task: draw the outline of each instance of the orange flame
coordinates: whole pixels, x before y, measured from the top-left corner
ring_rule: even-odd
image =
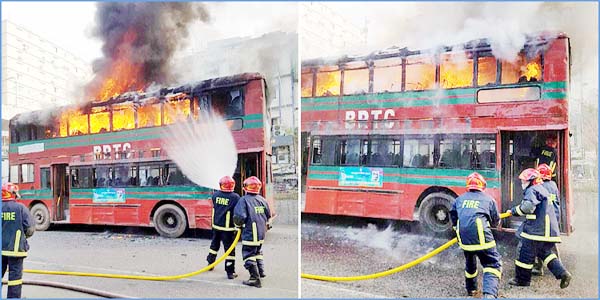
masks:
[[[108,68],[108,73],[104,76],[104,80],[98,88],[97,91],[92,93],[97,101],[103,101],[128,91],[143,89],[147,84],[139,81],[142,76],[142,64],[139,64],[132,62],[134,54],[132,50],[132,45],[138,36],[133,29],[129,29],[123,36],[122,40],[117,49],[116,57]]]
[[[526,76],[528,81],[534,78],[538,80],[540,79],[541,71],[541,65],[534,61],[532,61],[525,66],[521,68],[522,70],[522,76]]]

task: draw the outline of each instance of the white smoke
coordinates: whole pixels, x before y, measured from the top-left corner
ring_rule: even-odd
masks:
[[[163,145],[169,156],[189,179],[198,185],[214,189],[219,189],[218,180],[225,175],[232,176],[235,171],[237,163],[237,151],[234,139],[225,120],[216,114],[212,113],[200,116],[198,121],[181,122],[165,127],[162,136]]]

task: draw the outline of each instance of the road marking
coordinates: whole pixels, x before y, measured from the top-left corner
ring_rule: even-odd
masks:
[[[110,268],[94,267],[79,265],[60,264],[56,263],[51,263],[40,261],[30,260],[26,260],[26,264],[34,264],[47,266],[66,267],[76,269],[86,269],[96,271],[104,271],[114,273],[133,274],[137,275],[158,276],[164,276],[164,274],[159,274],[144,272],[139,272],[127,270],[118,269]],[[186,278],[175,281],[182,281],[199,282],[223,286],[242,287],[241,283],[216,281],[196,279]],[[296,291],[292,289],[286,289],[269,287],[263,285],[263,290],[283,291],[287,292],[291,292],[295,293]],[[109,278],[97,278],[100,279],[111,279]],[[68,276],[58,276],[61,277],[70,277]],[[76,276],[82,278],[85,276]],[[160,282],[159,280],[154,282]]]
[[[317,286],[323,288],[328,288],[334,290],[346,292],[351,294],[354,295],[372,298],[389,298],[389,297],[381,295],[364,292],[361,292],[356,290],[338,287],[326,284],[315,283],[314,281],[310,280],[303,280],[303,285],[312,285]]]

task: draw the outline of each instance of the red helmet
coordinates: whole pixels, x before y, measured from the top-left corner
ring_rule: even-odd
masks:
[[[260,193],[261,187],[262,189],[262,184],[258,177],[254,177],[256,176],[252,176],[243,181],[243,188],[247,193],[256,194]]]
[[[551,180],[553,171],[552,170],[547,164],[540,164],[537,169],[537,170],[540,174],[542,179],[545,180]]]
[[[17,185],[12,183],[4,183],[2,186],[2,200],[13,200],[20,196],[19,193],[19,189]]]
[[[233,192],[235,187],[235,182],[232,177],[228,176],[223,176],[219,181],[220,190],[224,192]]]
[[[541,183],[541,175],[539,171],[537,170],[532,168],[528,168],[521,172],[518,178],[524,181],[532,181],[533,184],[537,184]]]
[[[475,172],[467,176],[466,182],[466,186],[467,190],[476,190],[483,191],[486,187],[487,183],[483,176],[476,172]]]

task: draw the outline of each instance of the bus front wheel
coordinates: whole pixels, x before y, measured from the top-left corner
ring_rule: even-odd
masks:
[[[187,223],[185,215],[183,211],[178,207],[172,204],[166,204],[159,207],[156,211],[153,218],[154,225],[157,232],[162,236],[170,238],[176,238],[182,235],[185,231],[187,227]]]
[[[446,193],[438,192],[427,195],[422,202],[419,212],[419,222],[428,230],[438,234],[448,234],[451,232],[452,224],[450,218],[450,210],[454,201],[454,197]]]
[[[44,231],[48,229],[50,225],[50,214],[48,209],[45,205],[41,203],[36,203],[38,204],[33,205],[30,211],[31,215],[32,216],[35,223],[35,227],[36,231]]]

